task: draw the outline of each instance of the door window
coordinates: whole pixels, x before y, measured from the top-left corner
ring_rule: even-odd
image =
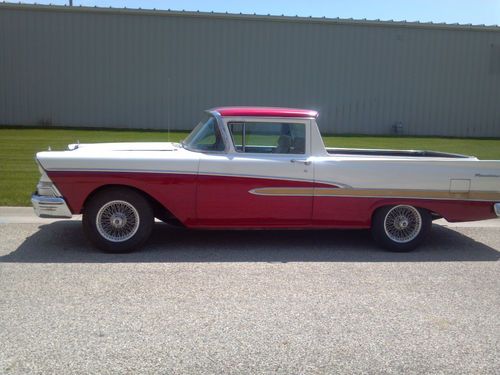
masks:
[[[286,154],[305,154],[305,123],[243,122],[229,122],[228,127],[232,137],[236,152],[249,153],[263,153]]]

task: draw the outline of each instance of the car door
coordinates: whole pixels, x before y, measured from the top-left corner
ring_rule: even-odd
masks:
[[[223,125],[230,134],[232,143],[227,153],[206,153],[201,156],[200,161],[197,188],[197,221],[200,226],[246,227],[301,227],[310,225],[312,210],[313,167],[309,158],[309,146],[305,140],[311,126],[308,119],[226,119]]]

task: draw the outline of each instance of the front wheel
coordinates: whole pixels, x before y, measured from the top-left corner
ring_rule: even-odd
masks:
[[[428,211],[408,205],[391,206],[383,207],[375,212],[372,222],[372,234],[376,242],[381,246],[391,251],[400,252],[406,252],[415,249],[424,239],[430,231],[432,223],[431,216]]]
[[[110,189],[101,191],[91,198],[85,207],[82,221],[85,234],[92,244],[103,251],[115,253],[122,253],[134,251],[140,247],[149,237],[152,231],[154,220],[153,211],[148,201],[139,193],[133,190],[125,189]]]

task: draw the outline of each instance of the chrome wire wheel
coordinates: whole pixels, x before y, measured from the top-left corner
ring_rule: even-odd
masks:
[[[419,234],[422,228],[422,219],[421,215],[417,209],[411,206],[403,205],[399,205],[390,209],[387,213],[384,219],[384,227],[385,233],[390,240],[399,243],[407,243],[415,239]]]
[[[128,240],[134,236],[139,228],[140,222],[139,214],[136,208],[128,202],[121,200],[113,200],[103,205],[99,210],[96,216],[96,226],[100,235],[107,240],[113,242],[123,242]]]

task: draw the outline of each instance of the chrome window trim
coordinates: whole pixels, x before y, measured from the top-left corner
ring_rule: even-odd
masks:
[[[224,127],[230,135],[232,149],[231,151],[238,154],[253,155],[258,155],[291,156],[310,157],[309,143],[310,135],[309,133],[309,140],[307,134],[311,127],[310,118],[288,118],[274,117],[270,118],[266,117],[260,118],[252,117],[250,122],[247,117],[243,119],[240,116],[236,117],[230,117],[226,118],[225,125]],[[305,147],[304,152],[299,154],[293,153],[278,154],[272,153],[259,153],[245,152],[245,141],[246,124],[247,122],[268,123],[280,123],[299,124],[303,124],[305,129]],[[234,138],[229,130],[229,123],[241,123],[243,126],[242,132],[243,151],[238,151],[234,142]]]
[[[208,151],[207,153],[223,154],[227,154],[229,152],[231,143],[229,140],[231,139],[230,135],[228,135],[228,131],[224,125],[224,122],[220,113],[214,110],[207,110],[206,112],[210,114],[215,118],[224,143],[224,151]]]
[[[246,153],[246,122],[243,122],[242,125],[242,153]],[[235,147],[234,143],[234,139],[233,141],[233,147],[234,145]],[[235,149],[236,153],[237,151],[236,146]]]
[[[234,151],[234,152],[241,153],[245,153],[246,141],[246,123],[242,121],[232,122],[228,121],[227,124],[228,131],[230,135],[232,144]],[[241,124],[242,128],[242,151],[238,151],[236,145],[233,135],[232,131],[229,129],[229,125],[234,125],[237,124]]]

